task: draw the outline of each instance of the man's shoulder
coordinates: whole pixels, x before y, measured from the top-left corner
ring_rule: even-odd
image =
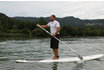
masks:
[[[56,20],[53,22],[58,23],[60,23]]]
[[[54,23],[60,23],[56,20],[55,21],[54,19]],[[49,24],[53,23],[51,20],[49,23]]]

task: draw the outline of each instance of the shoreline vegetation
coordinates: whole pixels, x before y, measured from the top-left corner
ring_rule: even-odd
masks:
[[[48,20],[47,22],[46,19],[42,17],[41,17],[38,19],[33,21],[27,20],[22,20],[14,18],[11,18],[2,13],[0,13],[0,37],[15,37],[20,36],[35,37],[49,37],[49,35],[35,25],[38,23],[39,24],[45,25],[43,24],[47,24]],[[68,19],[62,18],[64,19],[60,18],[60,21],[59,18],[58,17],[59,22],[61,21],[62,22],[61,25],[61,29],[60,33],[61,37],[81,37],[96,36],[104,36],[104,21],[102,18],[101,22],[99,19],[99,23],[96,23],[97,22],[96,20],[92,22],[96,22],[94,23],[89,23],[87,24],[88,21],[85,22],[84,20],[83,24],[80,20],[78,23],[78,21],[76,22],[77,19],[73,20],[74,18],[72,19],[69,18],[69,19],[67,18]],[[74,21],[72,23],[68,24],[69,22],[73,21],[72,20]],[[77,26],[75,25],[74,26],[74,22],[76,24],[77,22]],[[46,29],[49,31],[49,28]],[[68,20],[70,19],[70,21]],[[64,20],[66,21],[63,21]]]

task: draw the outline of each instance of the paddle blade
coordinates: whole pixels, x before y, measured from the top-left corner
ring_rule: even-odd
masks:
[[[81,60],[83,60],[83,57],[79,55],[78,54],[78,58]]]

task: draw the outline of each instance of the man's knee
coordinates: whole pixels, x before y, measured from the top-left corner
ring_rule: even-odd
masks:
[[[58,51],[58,49],[57,48],[53,48],[53,51]]]

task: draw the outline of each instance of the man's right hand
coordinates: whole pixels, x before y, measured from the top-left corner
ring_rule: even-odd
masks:
[[[47,25],[41,25],[37,24],[36,26],[46,28],[49,26]]]
[[[40,27],[40,25],[38,23],[36,26]]]

